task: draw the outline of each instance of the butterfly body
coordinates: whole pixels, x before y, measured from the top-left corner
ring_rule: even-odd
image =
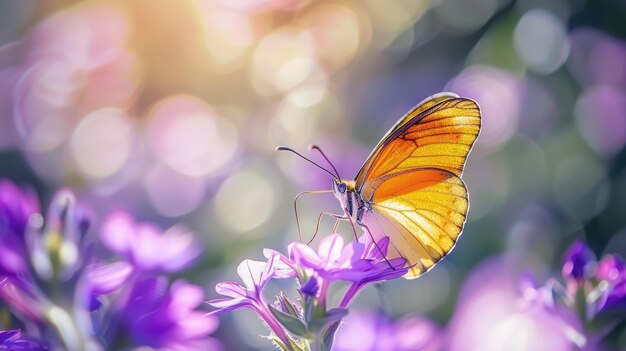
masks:
[[[353,223],[357,223],[361,221],[366,210],[371,210],[371,204],[368,203],[363,199],[361,194],[356,190],[354,181],[334,179],[333,184],[333,193],[338,200],[346,216],[350,217]]]
[[[344,218],[361,227],[376,241],[385,236],[391,238],[387,258],[404,257],[410,267],[405,277],[409,279],[416,278],[431,268],[452,250],[462,230],[469,206],[467,190],[461,176],[466,159],[479,132],[481,121],[479,107],[475,102],[452,93],[440,93],[427,98],[401,118],[382,139],[365,161],[354,180],[333,179],[333,192],[344,212]]]

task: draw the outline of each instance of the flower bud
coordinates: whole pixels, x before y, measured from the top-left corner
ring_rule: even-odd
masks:
[[[313,276],[311,276],[306,282],[306,283],[302,285],[301,290],[302,294],[310,296],[314,296],[316,295],[319,288],[319,285],[317,279]]]

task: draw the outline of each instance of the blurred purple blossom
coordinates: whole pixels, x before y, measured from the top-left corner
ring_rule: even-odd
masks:
[[[0,180],[0,274],[11,274],[24,273],[26,269],[26,262],[24,261],[28,255],[27,251],[25,235],[27,224],[31,215],[39,212],[38,199],[31,190],[21,189],[11,182],[7,180]]]
[[[30,321],[41,322],[43,319],[40,302],[32,294],[32,283],[28,281],[21,281],[4,277],[0,277],[0,300],[9,303],[13,312]]]
[[[49,350],[48,346],[41,342],[24,336],[20,330],[2,330],[0,333],[0,351],[38,351]]]
[[[205,316],[205,312],[195,309],[202,303],[203,297],[202,289],[198,286],[181,281],[174,282],[170,288],[166,279],[162,277],[141,279],[136,281],[130,293],[128,303],[123,310],[123,324],[136,345],[144,345],[159,349],[188,351],[197,350],[216,350],[221,349],[218,342],[206,336],[217,328],[218,323],[217,319]]]
[[[463,284],[454,314],[448,326],[445,349],[449,351],[494,350],[506,350],[514,346],[516,350],[541,351],[570,351],[575,347],[572,338],[583,344],[587,341],[581,331],[582,325],[566,310],[549,310],[542,308],[528,308],[528,304],[523,303],[526,298],[536,298],[542,294],[532,281],[526,280],[523,285],[527,288],[521,295],[515,272],[519,264],[513,256],[491,258],[484,261],[472,272]]]
[[[200,253],[201,248],[196,242],[192,233],[177,227],[173,227],[164,232],[154,224],[137,222],[128,214],[124,212],[116,212],[109,216],[100,232],[100,238],[103,244],[112,251],[120,255],[129,262],[133,264],[136,269],[149,271],[164,272],[177,272],[189,265]]]
[[[565,255],[562,271],[563,276],[570,281],[580,283],[590,276],[591,272],[589,271],[592,269],[595,262],[595,258],[593,254],[585,244],[582,241],[578,240],[572,244],[566,252]]]
[[[91,292],[97,295],[113,293],[121,287],[127,280],[133,271],[132,265],[126,262],[112,262],[114,263],[102,264],[97,264],[91,265],[87,271],[87,279],[91,288]]]
[[[0,179],[0,299],[11,303],[12,309],[26,318],[37,320],[41,318],[41,306],[34,296],[35,288],[31,278],[30,255],[29,249],[33,249],[33,237],[27,237],[28,229],[28,223],[32,216],[39,212],[38,199],[32,190],[26,189],[21,189],[9,180]]]
[[[530,275],[524,275],[520,281],[520,286],[523,298],[526,302],[530,302],[528,312],[543,314],[547,313],[558,321],[564,333],[572,344],[584,350],[596,350],[603,336],[607,334],[623,320],[623,316],[621,312],[626,305],[626,274],[623,260],[617,255],[605,255],[597,265],[592,252],[583,241],[577,240],[566,250],[562,272],[566,284],[562,284],[558,279],[550,278],[542,285],[538,285]]]
[[[626,308],[626,269],[625,264],[622,258],[616,255],[605,255],[600,261],[597,268],[596,277],[601,280],[606,282],[608,286],[606,291],[599,306],[599,310],[622,309]]]
[[[36,198],[28,192],[23,192],[10,182],[0,179],[0,248],[22,253],[20,265],[3,265],[0,274],[0,298],[28,330],[36,330],[38,336],[45,336],[51,347],[70,350],[99,349],[101,343],[118,346],[128,345],[128,340],[115,338],[120,335],[129,336],[133,345],[176,350],[221,350],[221,344],[208,336],[217,326],[218,320],[197,309],[203,299],[202,288],[180,281],[170,284],[167,276],[157,274],[178,271],[199,255],[201,249],[193,244],[192,233],[170,230],[164,233],[155,225],[147,223],[137,223],[126,213],[116,213],[105,224],[103,240],[111,248],[129,261],[113,261],[109,256],[99,257],[92,255],[94,244],[88,213],[84,206],[78,204],[72,192],[65,190],[58,191],[51,201],[46,217],[33,217],[38,209]],[[7,334],[0,349],[15,350],[37,350],[14,334]]]
[[[441,350],[443,333],[440,327],[428,320],[420,317],[405,317],[396,321],[391,320],[382,313],[362,313],[356,312],[345,318],[337,333],[337,339],[333,351],[432,351]]]
[[[608,254],[603,257],[598,264],[597,269],[596,276],[600,279],[605,280],[611,283],[616,283],[626,279],[626,265],[623,259],[616,255],[612,254]]]
[[[519,289],[524,299],[535,307],[551,309],[555,308],[555,302],[554,300],[553,291],[559,287],[558,282],[552,279],[547,282],[543,285],[539,285],[531,274],[530,272],[524,272],[519,279]]]

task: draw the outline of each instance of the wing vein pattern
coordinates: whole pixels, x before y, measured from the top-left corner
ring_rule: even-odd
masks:
[[[431,268],[452,250],[463,228],[469,204],[467,190],[461,178],[466,159],[479,133],[481,122],[480,109],[474,101],[447,92],[432,97],[416,107],[396,123],[375,149],[360,170],[356,178],[356,186],[365,200],[371,204],[374,215],[372,221],[383,234],[389,236],[395,252],[387,255],[405,257],[411,267],[406,277],[415,278]]]

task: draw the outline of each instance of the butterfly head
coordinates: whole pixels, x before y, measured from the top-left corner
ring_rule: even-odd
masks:
[[[353,181],[342,180],[337,178],[333,179],[333,192],[335,196],[345,208],[345,203],[350,195],[355,189],[355,182]]]
[[[348,188],[348,186],[346,182],[336,178],[334,179],[333,180],[333,191],[336,196],[338,195],[345,194]]]

